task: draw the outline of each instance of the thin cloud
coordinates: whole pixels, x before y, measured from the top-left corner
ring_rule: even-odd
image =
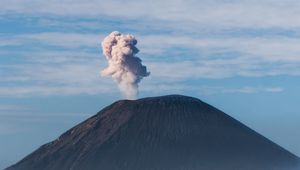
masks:
[[[263,89],[268,92],[274,92],[275,93],[284,91],[284,89],[280,87],[271,87]]]
[[[85,34],[71,33],[51,32],[45,33],[33,34],[29,34],[20,36],[20,38],[22,38],[40,42],[43,42],[48,45],[52,45],[70,47],[74,48],[79,47],[90,46],[94,46],[100,45],[99,40],[100,38],[101,40],[102,36],[97,34]]]
[[[209,1],[205,0],[197,1],[192,0],[184,1],[179,0],[173,1],[169,0],[152,2],[135,0],[124,3],[118,0],[110,1],[106,1],[106,2],[94,0],[89,3],[81,0],[76,0],[71,2],[55,0],[51,1],[19,0],[4,0],[0,2],[0,8],[3,14],[8,14],[12,12],[31,15],[48,15],[96,17],[118,17],[136,19],[146,19],[159,20],[184,23],[184,25],[188,25],[192,23],[197,23],[197,25],[202,25],[228,27],[283,27],[288,28],[300,26],[299,17],[299,10],[300,3],[296,0],[278,1],[280,0],[264,0],[260,1],[256,0],[250,1]],[[114,8],[114,12],[110,11]]]
[[[6,65],[4,69],[10,69],[10,72],[2,72],[1,82],[15,82],[15,86],[10,86],[0,85],[0,94],[3,96],[31,96],[68,95],[86,94],[91,95],[109,93],[116,91],[111,80],[105,78],[101,78],[98,74],[99,66],[105,67],[105,64],[100,62],[98,58],[90,59],[81,58],[81,60],[74,62],[63,60],[60,64],[59,60],[54,65],[49,62],[44,62],[38,61],[26,64]],[[221,59],[198,59],[201,61],[189,61],[167,62],[160,61],[158,62],[146,62],[152,74],[141,86],[141,90],[151,82],[161,83],[156,85],[152,90],[166,89],[168,86],[175,91],[181,90],[180,87],[172,85],[165,86],[163,82],[175,83],[180,85],[187,80],[197,80],[202,78],[217,79],[238,76],[251,77],[255,77],[279,75],[300,75],[297,63],[281,64],[267,68],[268,64],[254,58],[248,57],[237,57],[239,58]],[[263,91],[278,92],[282,89],[275,88],[271,88]],[[240,89],[240,92],[245,92],[250,89]],[[50,56],[44,56],[46,60]],[[72,53],[68,57],[72,57]]]
[[[165,93],[167,94],[171,92],[175,93],[183,93],[192,92],[195,94],[207,95],[233,93],[251,94],[256,93],[279,93],[284,91],[284,89],[285,88],[273,86],[275,87],[269,86],[271,87],[263,86],[245,86],[232,88],[230,87],[215,86],[197,85],[189,85],[180,83],[176,83],[176,84],[168,82],[163,82],[165,83],[152,83],[144,84],[141,89],[141,91],[146,92],[151,92],[151,94],[156,93],[158,94]]]
[[[284,91],[284,89],[280,87],[253,87],[245,86],[247,87],[228,89],[223,89],[222,92],[225,93],[257,93],[261,92],[278,93]]]
[[[1,104],[0,107],[0,113],[5,112],[21,111],[27,111],[32,109],[27,106],[20,105],[6,104]]]
[[[107,93],[112,91],[112,81],[98,77],[99,66],[104,68],[105,64],[101,55],[100,42],[107,27],[98,23],[99,18],[105,18],[109,21],[135,21],[143,26],[136,27],[131,24],[124,24],[127,30],[133,31],[139,40],[138,46],[143,62],[148,65],[152,73],[145,85],[151,81],[157,83],[162,81],[182,83],[187,80],[198,80],[203,78],[214,79],[219,79],[238,76],[247,77],[254,77],[288,75],[300,76],[300,53],[299,26],[299,2],[295,0],[281,1],[277,0],[249,1],[188,1],[159,1],[155,2],[131,1],[121,6],[117,5],[121,1],[109,1],[105,2],[94,0],[89,3],[80,0],[76,0],[71,3],[58,1],[12,0],[2,0],[0,4],[0,17],[13,15],[37,19],[38,24],[50,26],[55,25],[55,32],[25,33],[8,36],[0,35],[1,57],[9,58],[18,56],[25,61],[20,64],[14,63],[13,65],[5,64],[0,64],[0,95],[54,95],[58,94],[65,95],[84,94]],[[88,32],[78,31],[77,26],[82,28],[87,27],[94,27],[93,31]],[[280,92],[281,88],[272,88],[261,91]],[[274,30],[285,30],[279,36]],[[167,89],[165,85],[161,82],[160,89]],[[16,52],[11,50],[10,47],[21,49]],[[59,27],[65,20],[72,21]],[[239,91],[246,92],[252,90],[246,88]],[[255,33],[263,30],[262,36]],[[295,36],[287,35],[292,30]],[[180,86],[173,88],[173,90],[180,90]],[[16,86],[8,86],[12,81]],[[45,20],[46,16],[51,16],[49,20]],[[52,18],[61,18],[58,22]],[[149,24],[152,29],[148,31]],[[107,21],[105,25],[111,25]],[[73,23],[74,27],[69,27]]]
[[[20,127],[19,128],[15,125],[5,123],[1,123],[0,126],[0,135],[4,135],[13,134],[18,132],[23,129]]]
[[[282,37],[283,36],[261,38],[255,37],[241,37],[211,38],[195,38],[192,36],[178,36],[156,35],[150,35],[146,36],[142,36],[140,44],[142,48],[151,49],[151,48],[159,52],[166,51],[175,47],[187,48],[191,50],[196,50],[197,48],[200,53],[202,49],[208,53],[212,53],[216,50],[223,50],[242,53],[240,54],[244,55],[250,55],[257,58],[268,61],[296,61],[300,62],[300,51],[298,47],[300,46],[300,38]]]

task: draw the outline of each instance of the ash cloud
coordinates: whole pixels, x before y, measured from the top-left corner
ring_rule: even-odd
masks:
[[[138,95],[138,84],[142,79],[142,78],[150,75],[150,72],[148,72],[146,66],[142,65],[142,60],[135,55],[140,51],[136,48],[137,41],[134,36],[129,34],[125,35],[118,32],[114,31],[104,38],[102,42],[102,46],[103,52],[108,62],[108,67],[101,71],[101,76],[111,76],[117,83],[122,94],[128,99],[136,99]]]

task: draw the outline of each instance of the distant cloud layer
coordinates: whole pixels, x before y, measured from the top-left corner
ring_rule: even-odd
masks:
[[[94,0],[87,3],[81,0],[70,1],[2,0],[0,4],[0,18],[3,28],[9,34],[0,34],[0,56],[6,59],[0,65],[0,95],[49,95],[58,94],[62,95],[111,93],[116,90],[108,78],[100,78],[96,70],[106,67],[106,61],[101,58],[100,40],[116,28],[120,28],[122,32],[134,34],[139,40],[140,55],[152,74],[143,84],[142,91],[158,90],[156,87],[163,87],[171,83],[177,83],[169,89],[179,89],[185,86],[185,81],[194,81],[196,86],[203,79],[221,79],[235,77],[257,77],[289,75],[287,76],[300,76],[300,10],[300,2],[295,0],[279,1],[280,0],[226,1],[217,0],[213,1],[202,0],[198,1],[191,0],[185,1],[180,0],[154,1],[129,1],[121,6],[117,5],[122,1],[116,0],[106,2]],[[27,29],[13,31],[9,25],[14,22],[22,25]],[[9,62],[13,59],[20,62]],[[115,8],[114,13],[109,9]],[[275,89],[268,92],[280,91]],[[233,88],[240,89],[245,86]],[[269,85],[264,88],[274,87]],[[13,85],[7,85],[14,81]],[[242,89],[235,92],[243,92]]]
[[[241,27],[254,27],[259,28],[276,27],[287,28],[298,27],[300,26],[299,19],[299,11],[300,3],[296,0],[288,0],[284,1],[278,0],[236,0],[228,1],[216,0],[212,1],[206,0],[169,0],[161,1],[157,0],[153,1],[142,1],[134,0],[123,3],[120,7],[121,0],[114,0],[104,2],[100,0],[93,0],[88,3],[82,0],[66,1],[55,0],[49,1],[25,0],[1,0],[0,5],[1,13],[16,13],[34,15],[48,14],[62,16],[93,17],[98,17],[102,16],[111,17],[120,17],[132,19],[161,20],[175,22],[182,22],[182,24],[190,24],[194,23],[193,26],[197,26],[201,25],[210,26]],[[110,10],[114,8],[114,13]]]

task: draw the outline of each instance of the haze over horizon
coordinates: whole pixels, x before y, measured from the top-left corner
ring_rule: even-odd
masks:
[[[188,0],[162,1],[131,1],[127,3],[117,0],[109,1],[93,0],[88,3],[82,0],[67,1],[4,0],[0,2],[0,118],[0,169],[11,165],[41,145],[54,139],[63,132],[94,114],[107,105],[122,98],[116,85],[110,77],[100,77],[99,71],[108,65],[102,53],[101,42],[106,35],[115,30],[128,34],[133,34],[138,40],[139,56],[152,74],[140,83],[140,97],[156,96],[168,94],[181,94],[196,97],[220,109],[300,157],[300,115],[299,111],[300,81],[300,38],[300,2],[295,0],[281,1],[277,0],[227,1]]]

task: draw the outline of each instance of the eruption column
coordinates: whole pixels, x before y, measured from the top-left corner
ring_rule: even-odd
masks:
[[[150,75],[150,72],[148,72],[146,66],[142,65],[142,60],[135,55],[140,51],[134,46],[138,43],[134,36],[130,35],[124,35],[116,31],[115,31],[106,37],[105,37],[102,43],[103,52],[108,62],[108,67],[101,71],[101,76],[111,76],[117,83],[122,94],[128,99],[136,99],[138,95],[138,84],[142,78]]]

